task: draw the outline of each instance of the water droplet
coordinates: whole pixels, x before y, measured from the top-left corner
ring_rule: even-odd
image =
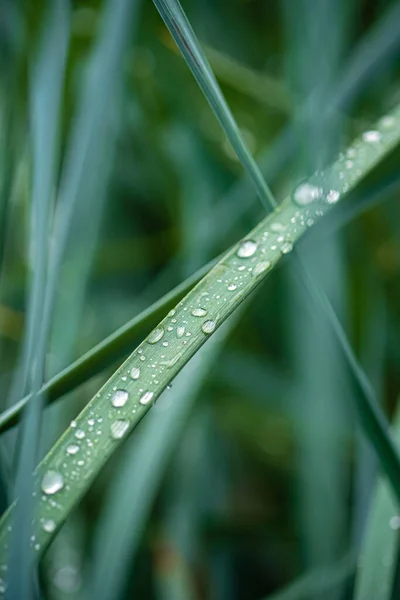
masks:
[[[257,249],[257,243],[251,240],[244,240],[240,245],[237,251],[237,256],[241,258],[248,258],[254,255]]]
[[[212,320],[208,320],[204,322],[201,328],[204,333],[206,334],[210,334],[215,330],[216,326],[216,322]]]
[[[394,117],[390,115],[383,117],[381,120],[382,127],[386,128],[390,128],[394,126],[396,121]]]
[[[71,455],[75,455],[79,450],[80,449],[79,445],[75,444],[69,444],[66,449],[67,454]]]
[[[130,372],[130,377],[134,380],[135,380],[139,379],[140,375],[140,369],[141,368],[133,366]]]
[[[332,189],[327,193],[326,197],[326,201],[330,204],[336,203],[340,197],[340,193],[336,190]]]
[[[161,326],[152,331],[148,337],[146,341],[150,344],[154,344],[161,340],[164,334],[164,330]]]
[[[44,475],[41,482],[41,488],[44,493],[48,495],[52,495],[56,493],[62,489],[64,485],[64,480],[62,474],[58,472],[53,470],[48,470]]]
[[[392,530],[396,530],[400,529],[400,517],[396,515],[392,517],[389,522],[390,527]]]
[[[198,317],[202,317],[206,315],[207,314],[207,310],[203,308],[199,307],[194,309],[193,309],[191,314],[194,316]]]
[[[141,397],[139,401],[141,405],[146,405],[150,402],[151,402],[154,396],[154,393],[149,391],[146,391]]]
[[[304,206],[320,200],[323,194],[323,190],[321,187],[308,183],[301,183],[295,190],[293,194],[293,199],[297,205]]]
[[[70,426],[71,428],[75,428],[77,425],[77,423],[74,419],[72,422],[71,420]]]
[[[283,244],[280,249],[282,254],[287,254],[291,252],[293,248],[293,244],[289,242],[287,242]]]
[[[45,519],[43,522],[42,526],[44,531],[48,533],[50,533],[54,532],[56,528],[56,524],[54,520],[50,519]]]
[[[120,439],[124,436],[128,429],[130,424],[128,420],[117,420],[111,424],[111,437],[114,439]]]
[[[365,132],[362,137],[362,138],[365,142],[372,143],[376,143],[380,141],[381,139],[381,135],[379,131],[374,130],[370,130],[370,131]]]
[[[254,268],[252,272],[252,275],[256,277],[260,275],[270,268],[272,266],[271,265],[270,261],[260,261]]]
[[[112,397],[112,405],[115,407],[120,407],[124,406],[127,401],[129,397],[129,395],[127,391],[121,389],[117,389],[114,393]]]
[[[278,222],[273,222],[270,226],[270,230],[277,233],[285,231],[286,227],[282,223]]]
[[[86,434],[85,433],[82,429],[78,429],[75,434],[75,437],[80,440],[84,438]]]
[[[183,337],[183,336],[185,332],[185,327],[183,326],[178,326],[176,332],[177,337],[179,338]]]
[[[237,285],[233,283],[230,283],[227,287],[228,291],[233,291],[237,289]]]
[[[174,309],[170,310],[167,316],[169,317],[173,317],[176,313],[176,311],[177,310]]]

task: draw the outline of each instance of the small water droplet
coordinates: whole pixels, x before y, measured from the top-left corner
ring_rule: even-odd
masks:
[[[289,242],[287,242],[283,244],[280,249],[282,254],[287,254],[291,252],[293,248],[293,244]]]
[[[74,419],[72,422],[71,420],[70,426],[71,428],[75,428],[77,425],[77,423]]]
[[[79,450],[80,449],[79,445],[75,444],[69,444],[66,449],[67,454],[71,455],[75,455]]]
[[[362,137],[362,138],[365,142],[372,143],[376,143],[380,141],[381,139],[381,135],[379,131],[374,130],[370,130],[370,131],[365,132]]]
[[[210,334],[215,330],[216,326],[216,322],[212,320],[208,320],[204,322],[201,328],[204,333],[206,334]]]
[[[48,470],[44,475],[41,482],[41,488],[44,493],[48,495],[52,495],[56,493],[62,489],[64,485],[64,480],[62,474],[56,471],[52,470]]]
[[[185,327],[183,326],[178,326],[176,332],[176,336],[179,338],[183,337],[183,336],[185,332]]]
[[[323,190],[321,187],[308,183],[301,183],[295,190],[293,194],[293,199],[297,205],[304,206],[320,200],[323,194]]]
[[[50,519],[45,519],[43,522],[42,526],[44,531],[48,533],[50,533],[54,532],[56,528],[56,524],[54,520]]]
[[[387,129],[392,127],[394,126],[396,121],[394,117],[390,115],[386,116],[381,119],[381,123],[382,127],[387,128]]]
[[[86,434],[85,433],[82,429],[78,429],[75,434],[75,437],[80,440],[84,438]]]
[[[248,258],[254,255],[257,249],[257,243],[252,240],[244,240],[240,245],[236,253],[238,257],[243,258]]]
[[[176,311],[177,310],[174,309],[170,310],[167,316],[169,317],[173,317],[176,313]]]
[[[227,287],[228,291],[235,291],[237,289],[237,285],[233,283],[230,283]]]
[[[336,203],[340,197],[340,193],[336,190],[332,189],[330,189],[327,194],[326,197],[326,201],[330,204]]]
[[[140,368],[135,366],[131,369],[130,373],[130,377],[134,380],[138,380],[140,376]]]
[[[207,314],[207,310],[203,308],[199,307],[193,309],[191,314],[194,316],[198,317],[202,317],[206,315]]]
[[[111,431],[111,437],[114,439],[120,439],[124,436],[128,429],[130,424],[128,420],[116,420],[116,421],[112,423],[110,431]]]
[[[129,397],[129,395],[127,391],[121,389],[117,389],[114,393],[112,397],[112,405],[115,407],[120,407],[124,406],[127,401]]]
[[[257,264],[254,268],[252,272],[252,275],[256,277],[260,275],[266,271],[271,267],[271,263],[267,260],[268,261],[262,261]]]
[[[148,337],[146,341],[150,344],[155,344],[159,341],[160,341],[164,334],[164,330],[161,326],[152,331]]]
[[[150,391],[146,391],[140,398],[139,402],[143,405],[146,405],[151,402],[154,396],[154,393]]]

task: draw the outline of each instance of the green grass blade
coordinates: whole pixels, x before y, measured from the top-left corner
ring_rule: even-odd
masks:
[[[314,597],[320,597],[335,590],[353,574],[356,562],[354,555],[348,555],[336,564],[328,567],[316,569],[304,575],[281,590],[265,597],[264,600],[308,600]]]
[[[156,7],[164,21],[177,45],[182,53],[190,69],[221,125],[239,159],[246,170],[263,205],[268,209],[274,208],[276,204],[275,200],[264,179],[244,140],[232,114],[219,87],[208,61],[191,27],[181,6],[177,0],[153,0]]]
[[[102,341],[81,357],[47,382],[39,391],[46,394],[48,402],[52,402],[71,391],[91,377],[99,373],[105,368],[128,354],[135,340],[147,331],[171,308],[215,265],[216,258],[205,265],[164,296]],[[26,396],[0,415],[0,432],[5,431],[10,427],[17,423],[22,410],[29,400],[30,396]]]
[[[127,434],[140,422],[157,398],[188,361],[223,322],[249,295],[310,227],[317,223],[371,170],[397,145],[400,139],[400,106],[379,121],[375,127],[354,142],[343,156],[324,173],[315,175],[296,189],[273,214],[268,216],[251,231],[246,239],[236,244],[181,302],[161,322],[105,384],[99,392],[88,404],[40,464],[35,473],[37,503],[34,530],[38,546],[38,557],[47,547],[53,536],[83,495],[99,471]],[[375,422],[376,430],[369,428],[366,432],[376,445],[374,434],[379,434],[379,456],[382,468],[387,472],[396,493],[400,497],[400,468],[394,473],[391,467],[397,463],[397,452],[387,431],[382,432]],[[0,532],[0,546],[2,557],[9,536],[8,527],[13,508],[2,518]],[[68,452],[73,444],[80,448],[76,454]],[[345,167],[350,155],[353,163],[351,170]],[[389,455],[394,458],[390,466],[386,463]],[[369,418],[377,420],[377,415],[372,411]],[[50,502],[54,495],[58,502]],[[82,465],[79,451],[84,458]]]
[[[6,593],[8,598],[31,598],[33,593],[31,522],[33,514],[34,501],[32,497],[33,473],[38,457],[38,448],[43,398],[39,391],[42,381],[46,357],[46,334],[40,326],[50,317],[44,307],[48,289],[46,285],[48,257],[48,243],[58,155],[58,135],[61,101],[69,35],[69,10],[57,0],[49,9],[43,30],[37,59],[32,66],[30,88],[30,110],[32,133],[33,178],[30,221],[29,254],[31,272],[30,278],[26,333],[23,345],[21,366],[17,373],[12,392],[17,397],[23,392],[30,391],[32,395],[25,412],[19,436],[19,451],[15,493],[20,499],[14,515],[8,567],[9,586]]]
[[[167,462],[186,422],[206,374],[212,366],[226,337],[236,320],[234,320],[213,340],[185,367],[174,382],[172,389],[165,391],[166,396],[160,399],[160,404],[140,430],[139,434],[126,450],[123,465],[110,489],[108,500],[105,504],[105,509],[98,526],[95,543],[94,570],[90,579],[91,592],[88,596],[102,600],[109,600],[120,597],[131,562],[141,538],[145,522],[150,511]],[[162,410],[163,401],[172,402],[167,410]]]
[[[380,478],[376,488],[369,516],[364,540],[362,546],[356,581],[355,600],[369,600],[373,598],[377,600],[391,600],[397,565],[399,546],[399,537],[400,519],[398,515],[398,502],[386,480]],[[393,436],[398,442],[400,439],[400,414],[398,410],[393,427]]]

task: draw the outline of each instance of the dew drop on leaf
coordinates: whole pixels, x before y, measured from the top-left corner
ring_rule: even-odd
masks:
[[[294,190],[293,195],[293,199],[296,204],[300,206],[304,206],[320,200],[323,194],[322,188],[309,183],[302,183]]]
[[[66,449],[67,454],[71,455],[75,455],[79,450],[80,449],[79,445],[75,444],[69,444]]]
[[[43,522],[42,527],[44,531],[48,533],[52,533],[56,528],[56,524],[54,520],[50,519],[45,519]]]
[[[130,377],[134,380],[138,380],[140,376],[140,368],[135,366],[131,369],[130,373]]]
[[[212,320],[208,320],[204,322],[201,328],[204,333],[206,334],[210,334],[215,330],[216,326],[216,322]]]
[[[150,344],[155,344],[159,341],[160,341],[164,334],[164,330],[161,326],[152,331],[148,337],[146,341]]]
[[[120,439],[124,436],[128,429],[130,424],[128,420],[115,420],[111,425],[110,431],[111,433],[111,437],[114,439]]]
[[[150,391],[146,391],[140,398],[139,402],[143,405],[146,405],[151,402],[154,396],[154,393]]]
[[[52,495],[56,493],[62,489],[64,485],[64,480],[62,474],[56,471],[52,470],[48,470],[44,475],[41,482],[41,488],[44,493],[48,495]]]
[[[244,240],[240,245],[237,250],[237,256],[241,258],[248,258],[254,255],[257,249],[257,243],[252,240]]]
[[[114,393],[112,397],[112,405],[115,407],[120,407],[124,406],[127,401],[129,397],[129,395],[127,391],[121,389],[117,389]]]
[[[191,314],[194,316],[198,317],[202,317],[206,315],[207,314],[207,310],[203,308],[199,307],[194,309],[193,309]]]

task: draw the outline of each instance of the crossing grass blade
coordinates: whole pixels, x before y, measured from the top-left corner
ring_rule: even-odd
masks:
[[[177,0],[153,0],[155,5],[186,61],[190,69],[221,125],[238,157],[253,184],[256,191],[265,208],[269,210],[276,206],[276,202],[248,148],[220,89],[206,57],[192,29],[180,4]]]
[[[292,249],[294,244],[338,203],[375,167],[393,150],[400,140],[400,105],[393,112],[385,116],[360,138],[356,139],[343,155],[325,172],[322,181],[320,173],[313,176],[294,191],[273,214],[261,221],[245,239],[236,244],[160,323],[105,384],[53,447],[35,471],[36,512],[33,526],[38,558],[47,547],[61,525],[78,502],[109,457],[146,414],[160,394],[209,337]],[[386,472],[396,493],[400,498],[400,475],[397,452],[386,426],[384,416],[371,411],[366,420],[366,433],[378,451],[382,469]],[[8,528],[15,506],[2,517],[0,532],[1,563],[4,559],[9,536]],[[368,400],[361,394],[366,392],[360,387],[360,414],[368,410]],[[352,169],[345,168],[350,155],[352,159]]]

